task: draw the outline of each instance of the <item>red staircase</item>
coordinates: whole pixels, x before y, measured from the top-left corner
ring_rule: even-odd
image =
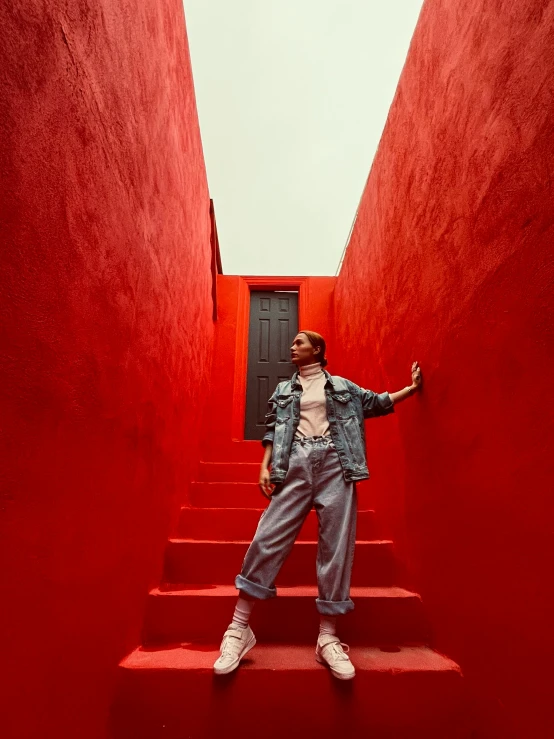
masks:
[[[118,694],[112,712],[112,728],[116,739],[188,739],[224,737],[355,737],[370,736],[377,739],[468,739],[463,680],[459,666],[431,648],[429,631],[419,595],[397,586],[393,542],[379,539],[375,513],[360,506],[352,594],[356,609],[340,620],[340,638],[350,644],[357,675],[352,682],[340,682],[313,659],[319,619],[315,606],[316,518],[312,511],[277,582],[279,598],[257,604],[250,622],[259,643],[231,676],[215,677],[212,670],[221,637],[231,618],[237,594],[233,583],[262,511],[263,499],[256,483],[260,462],[202,463],[198,482],[192,483],[191,506],[182,509],[176,538],[168,541],[164,569],[164,582],[148,596],[142,645],[121,662]],[[252,459],[253,444],[237,442],[231,459]]]

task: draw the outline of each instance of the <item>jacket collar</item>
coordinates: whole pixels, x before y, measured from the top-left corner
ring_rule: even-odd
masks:
[[[291,381],[291,390],[298,389],[302,389],[302,385],[299,381],[299,370],[296,370],[293,375]],[[334,391],[335,387],[333,380],[333,378],[323,367],[322,370],[326,378],[325,386],[329,385]]]

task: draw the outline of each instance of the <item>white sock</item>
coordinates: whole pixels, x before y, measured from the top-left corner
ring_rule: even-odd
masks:
[[[337,618],[332,616],[325,616],[321,615],[320,620],[319,635],[336,635],[336,622]]]
[[[234,613],[231,626],[236,628],[243,629],[247,628],[251,613],[255,604],[255,600],[248,600],[239,596]]]

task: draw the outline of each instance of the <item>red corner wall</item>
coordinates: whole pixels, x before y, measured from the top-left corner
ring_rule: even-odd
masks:
[[[190,433],[200,415],[201,388],[209,381],[213,330],[211,289],[209,202],[181,0],[98,0],[76,3],[32,1],[1,6],[2,43],[0,47],[0,148],[2,184],[2,253],[0,390],[2,503],[1,524],[2,567],[0,732],[5,739],[102,739],[118,660],[138,643],[148,585],[157,582],[170,520],[198,458],[197,435]]]
[[[552,369],[554,354],[552,319],[554,307],[552,256],[554,229],[551,171],[554,156],[553,37],[554,5],[536,0],[530,3],[426,0],[359,210],[357,221],[336,288],[336,330],[338,370],[373,389],[398,389],[408,384],[410,361],[420,360],[426,381],[423,395],[400,406],[395,416],[368,424],[373,493],[378,508],[401,547],[412,579],[428,604],[440,647],[458,661],[478,693],[479,737],[542,739],[552,736],[551,667],[554,657],[552,574],[553,556],[553,480]]]

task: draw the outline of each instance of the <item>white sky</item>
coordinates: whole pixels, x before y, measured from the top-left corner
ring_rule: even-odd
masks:
[[[211,197],[214,201],[224,274],[258,275],[334,275],[336,271],[390,107],[423,0],[184,0],[198,108]]]

